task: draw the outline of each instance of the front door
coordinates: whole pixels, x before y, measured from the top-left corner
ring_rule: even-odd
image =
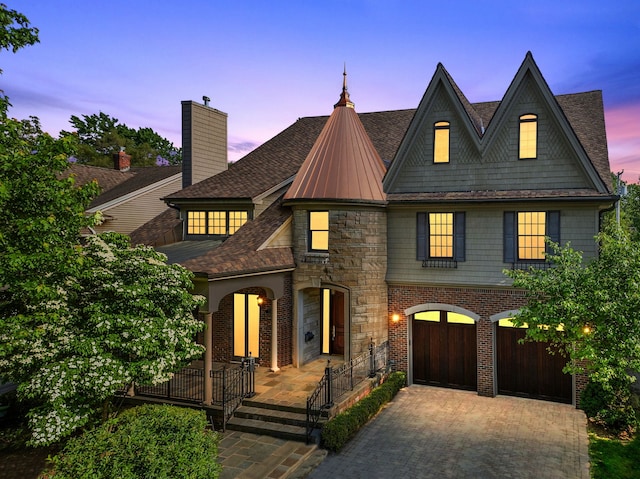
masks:
[[[344,319],[344,308],[345,306],[344,293],[336,290],[324,289],[321,290],[322,298],[322,325],[323,333],[322,348],[321,353],[327,354],[344,355],[345,334]]]
[[[337,291],[333,291],[330,302],[331,306],[330,327],[331,331],[330,354],[340,355],[344,355],[344,342],[345,338],[344,317],[344,293]]]

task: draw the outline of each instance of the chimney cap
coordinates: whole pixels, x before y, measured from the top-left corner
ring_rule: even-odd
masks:
[[[206,95],[202,97],[203,101],[205,106],[209,106],[210,98]]]

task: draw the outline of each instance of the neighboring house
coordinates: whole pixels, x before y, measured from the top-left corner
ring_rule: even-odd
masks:
[[[282,365],[300,366],[324,354],[352,358],[373,343],[390,342],[390,354],[397,368],[407,371],[410,382],[476,390],[480,395],[513,394],[575,403],[583,379],[562,375],[561,357],[548,355],[545,344],[517,344],[524,331],[513,328],[508,319],[526,300],[502,271],[509,268],[550,267],[544,260],[544,238],[570,243],[590,258],[598,253],[594,237],[599,230],[602,213],[613,206],[617,197],[612,193],[601,95],[600,91],[554,96],[529,52],[501,101],[471,104],[440,63],[417,109],[356,114],[345,85],[330,117],[302,118],[223,172],[164,197],[175,212],[162,214],[133,233],[134,242],[151,244],[195,273],[195,290],[207,297],[212,323],[212,360],[230,362],[251,354],[276,372]]]
[[[227,169],[226,137],[227,131],[227,115],[212,108],[196,105],[192,102],[187,101],[182,104],[183,112],[182,128],[187,138],[183,140],[183,166],[144,167],[136,168],[130,166],[131,157],[122,151],[114,156],[114,169],[75,164],[70,165],[69,172],[75,175],[78,183],[83,184],[96,179],[101,188],[101,193],[89,205],[88,213],[102,212],[104,222],[94,228],[96,232],[114,231],[125,234],[129,234],[155,217],[163,213],[168,217],[176,216],[161,199],[191,184],[207,178]],[[191,135],[191,126],[194,121],[199,125],[206,125],[206,130],[197,132],[197,135]],[[194,142],[188,141],[191,137],[198,139]]]

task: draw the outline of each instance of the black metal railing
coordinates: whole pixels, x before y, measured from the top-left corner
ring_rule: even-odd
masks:
[[[222,428],[226,431],[226,425],[244,399],[255,395],[255,358],[251,357],[243,359],[240,365],[229,367],[225,365],[221,369],[209,371],[212,382],[212,405],[222,407]],[[135,391],[136,395],[153,397],[199,404],[204,402],[205,375],[203,369],[193,368],[184,368],[174,374],[171,380],[154,386],[136,386]],[[122,395],[126,394],[129,386],[125,386],[117,392]]]
[[[329,359],[324,374],[313,393],[307,399],[306,428],[306,438],[308,443],[322,416],[333,406],[334,402],[369,377],[374,377],[378,371],[388,368],[389,362],[389,345],[388,340],[376,347],[372,340],[367,351],[336,368],[332,368]]]
[[[236,410],[241,406],[243,399],[255,396],[255,358],[250,357],[244,359],[239,367],[233,367],[229,368],[225,366],[220,370],[210,372],[213,379],[213,392],[212,403],[221,407],[222,411],[222,422],[223,432],[226,431],[226,424],[233,416]]]
[[[204,373],[203,369],[189,368],[185,368],[175,373],[169,381],[159,384],[151,386],[136,386],[136,394],[144,396],[150,396],[196,403],[201,403],[204,398]]]

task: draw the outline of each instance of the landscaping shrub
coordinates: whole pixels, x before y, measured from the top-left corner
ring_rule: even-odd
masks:
[[[338,451],[354,436],[356,432],[374,416],[381,409],[383,405],[392,400],[400,389],[406,385],[406,374],[403,372],[396,372],[391,374],[385,382],[376,388],[368,395],[348,409],[330,420],[323,427],[321,436],[323,446],[330,451]]]
[[[112,479],[139,479],[143,478],[164,479],[216,479],[219,475],[222,467],[217,463],[218,437],[216,433],[208,429],[205,412],[165,405],[144,405],[130,409],[99,427],[69,441],[61,453],[52,459],[53,469],[43,477],[50,479]]]
[[[623,381],[616,381],[612,380],[604,386],[601,382],[589,381],[581,395],[580,406],[585,412],[588,417],[597,424],[617,433],[624,432],[633,432],[638,422],[636,412],[633,406],[632,395],[628,383]]]

